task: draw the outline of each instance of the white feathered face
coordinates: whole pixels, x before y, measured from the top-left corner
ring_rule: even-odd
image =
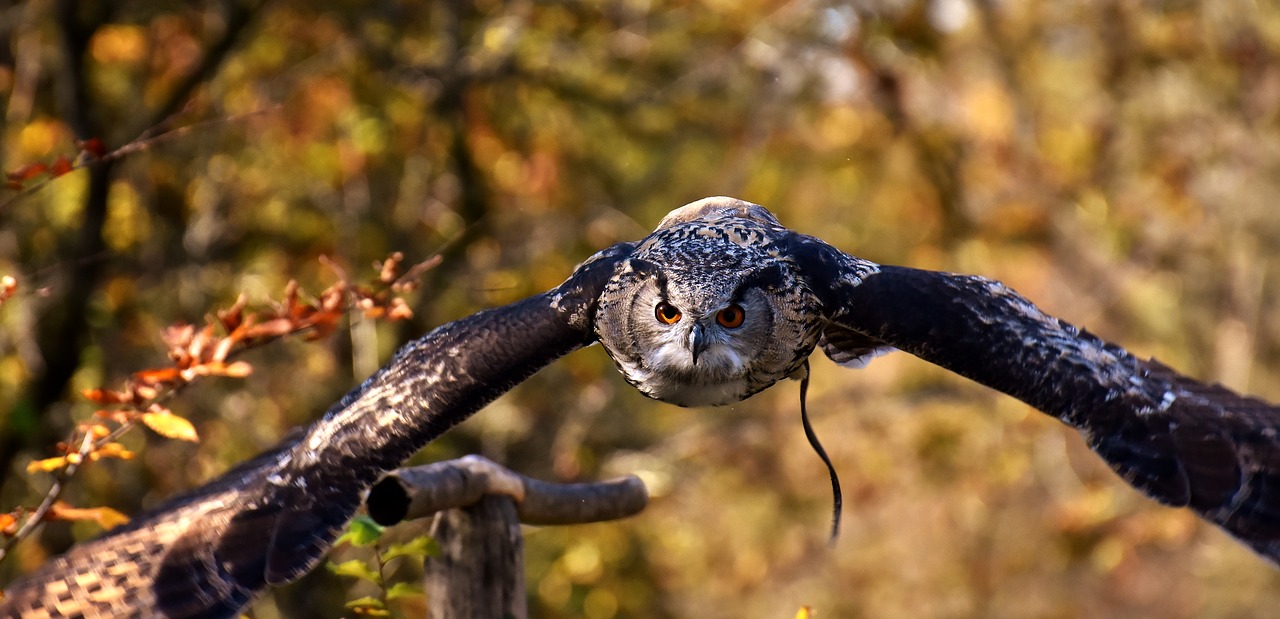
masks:
[[[682,406],[721,405],[739,401],[793,373],[812,350],[818,326],[787,309],[794,306],[792,291],[785,289],[782,270],[776,265],[748,271],[708,268],[667,268],[642,260],[633,260],[605,291],[597,317],[596,330],[603,345],[627,381],[649,397]]]

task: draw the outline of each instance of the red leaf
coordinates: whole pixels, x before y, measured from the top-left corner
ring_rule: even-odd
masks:
[[[30,180],[44,173],[48,170],[48,166],[41,162],[37,162],[28,164],[7,173],[7,179],[14,183],[18,183],[19,187],[22,182]]]
[[[215,314],[226,332],[231,333],[235,331],[243,322],[243,311],[246,304],[246,296],[242,293],[231,307],[225,310],[220,310]]]
[[[99,138],[96,137],[81,141],[77,139],[76,144],[81,151],[89,154],[96,158],[100,158],[107,153],[104,143]]]
[[[64,155],[59,155],[52,165],[49,168],[49,173],[51,177],[58,177],[72,171],[74,167],[71,161]]]

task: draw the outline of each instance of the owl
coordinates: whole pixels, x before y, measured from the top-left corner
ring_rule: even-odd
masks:
[[[647,238],[607,248],[581,264],[563,284],[544,293],[445,324],[402,348],[385,366],[333,405],[320,419],[268,452],[60,557],[9,588],[0,604],[0,617],[235,617],[262,589],[297,579],[321,560],[376,480],[439,435],[558,357],[599,341],[626,380],[651,397],[685,407],[735,403],[801,371],[816,348],[841,365],[859,367],[878,354],[902,350],[1019,399],[1079,430],[1086,443],[1127,482],[1163,504],[1190,508],[1274,562],[1280,559],[1280,408],[1186,376],[1154,360],[1145,360],[1053,316],[1000,283],[985,278],[878,264],[850,255],[816,238],[788,230],[763,207],[730,198],[708,198],[675,210]]]
[[[784,230],[771,213],[756,205],[725,198],[710,198],[686,206],[669,214],[652,234],[638,244],[603,290],[596,313],[595,332],[627,382],[649,397],[681,406],[716,406],[740,401],[798,371],[814,348],[822,328],[821,304],[791,263],[783,257],[772,240]]]

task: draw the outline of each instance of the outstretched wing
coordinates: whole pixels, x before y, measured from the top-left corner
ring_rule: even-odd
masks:
[[[0,604],[1,617],[232,617],[266,586],[289,582],[310,570],[326,552],[376,480],[434,438],[555,359],[593,341],[592,318],[600,292],[619,261],[632,251],[633,244],[620,244],[594,255],[557,289],[507,306],[484,311],[441,327],[402,348],[388,364],[346,396],[304,432],[186,496],[175,499],[102,538],[81,545],[12,586]]]
[[[1072,325],[1048,315],[999,282],[977,277],[876,265],[841,252],[812,237],[795,235],[791,244],[793,256],[821,299],[830,325],[823,349],[839,362],[843,356],[858,356],[877,345],[898,348],[1020,399],[1078,429],[1092,449],[1128,482],[1161,503],[1188,507],[1218,525],[1272,561],[1280,562],[1280,408],[1185,376],[1153,360],[1143,360]],[[862,335],[863,339],[847,337],[849,331]]]

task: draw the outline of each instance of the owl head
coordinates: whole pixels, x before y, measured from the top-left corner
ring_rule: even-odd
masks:
[[[721,405],[739,401],[796,372],[814,348],[820,328],[818,301],[773,244],[782,228],[772,214],[760,206],[730,198],[707,198],[672,211],[640,244],[607,285],[597,307],[595,326],[598,338],[627,381],[649,397],[681,406]]]

